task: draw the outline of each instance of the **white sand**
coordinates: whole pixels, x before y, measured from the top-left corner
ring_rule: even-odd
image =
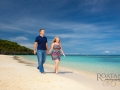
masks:
[[[83,85],[78,82],[68,78],[52,73],[41,74],[35,67],[26,66],[25,64],[19,63],[15,60],[14,61],[13,56],[0,55],[0,90],[94,90],[89,88],[84,85]]]
[[[46,74],[42,74],[36,69],[37,63],[38,62],[35,62],[24,60],[24,58],[21,58],[18,60],[13,59],[13,56],[1,55],[0,56],[0,90],[120,90],[120,82],[116,82],[116,86],[114,87],[112,87],[109,85],[104,86],[102,81],[97,81],[96,76],[87,75],[81,72],[79,73],[75,71],[72,72],[72,70],[67,70],[66,68],[59,70],[59,74],[52,73],[53,69],[53,65],[52,67],[48,65],[45,64],[45,68]],[[73,73],[70,73],[71,72]]]

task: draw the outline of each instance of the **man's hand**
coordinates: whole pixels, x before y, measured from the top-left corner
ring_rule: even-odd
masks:
[[[34,50],[34,54],[36,55],[36,50]]]

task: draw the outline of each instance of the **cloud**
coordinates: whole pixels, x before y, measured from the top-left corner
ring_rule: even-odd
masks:
[[[33,44],[31,43],[20,43],[20,45],[27,47],[31,49],[33,49]]]
[[[106,51],[107,50],[112,52],[113,51],[119,51],[118,47],[119,48],[120,48],[120,44],[119,41],[115,40],[117,41],[107,42],[106,41],[108,40],[105,40],[105,43],[103,40],[99,42],[98,40],[95,44],[95,41],[93,45],[92,43],[93,48],[94,46],[93,50],[98,51]],[[91,43],[90,42],[90,44],[91,44]]]
[[[115,51],[111,52],[115,54],[116,52]]]
[[[80,53],[66,53],[64,54],[73,55],[78,55]]]
[[[18,36],[16,37],[9,38],[9,40],[14,41],[23,41],[24,40],[25,41],[29,39],[23,36]]]
[[[33,1],[32,0],[26,1],[21,1],[23,0],[17,1],[11,1],[7,0],[7,2],[3,0],[1,1],[4,3],[0,3],[0,14],[1,12],[0,19],[1,17],[0,24],[0,37],[14,41],[18,42],[20,44],[28,47],[33,48],[33,44],[30,42],[33,42],[34,37],[40,33],[38,32],[40,28],[44,28],[46,33],[45,34],[47,37],[49,41],[47,42],[51,44],[52,39],[56,36],[59,36],[61,40],[63,48],[67,51],[73,52],[88,53],[97,52],[110,51],[110,53],[114,53],[114,52],[118,53],[120,48],[119,39],[120,35],[118,34],[120,33],[119,26],[119,13],[117,13],[118,8],[116,7],[120,7],[120,5],[118,5],[118,3],[115,4],[116,1],[102,0],[63,0],[41,0],[39,3],[39,0]],[[113,4],[111,3],[114,2]],[[108,52],[103,52],[106,53]]]
[[[89,0],[84,0],[83,5],[82,7],[85,12],[89,12],[94,13],[102,11],[105,9],[105,4],[109,1],[107,0],[91,0],[87,1]],[[81,7],[81,4],[80,5]]]
[[[10,41],[12,41],[16,42],[22,46],[24,46],[28,48],[33,49],[33,43],[35,42],[30,43],[31,41],[26,37],[22,36],[19,36],[15,37],[9,38]]]
[[[63,38],[71,36],[70,33],[72,33],[72,37],[73,36],[77,36],[77,37],[83,35],[82,37],[95,36],[97,36],[101,38],[104,37],[105,37],[109,34],[101,33],[102,32],[109,32],[110,34],[110,30],[112,34],[113,30],[113,29],[117,31],[117,32],[120,30],[117,30],[116,26],[103,24],[102,26],[96,25],[96,23],[91,23],[93,24],[78,22],[66,22],[68,21],[63,22],[53,21],[45,20],[43,19],[39,20],[35,18],[31,18],[27,17],[28,18],[23,17],[25,18],[20,18],[17,20],[11,21],[10,20],[8,24],[4,23],[0,23],[0,30],[8,32],[16,32],[18,31],[31,34],[35,34],[39,33],[34,31],[37,30],[38,30],[43,27],[49,34],[47,35],[51,36],[55,34],[60,34],[58,35],[63,36]],[[60,32],[61,29],[64,32]],[[74,33],[76,33],[81,35],[77,35]],[[97,35],[97,34],[101,34],[102,35]],[[52,33],[51,35],[51,31],[52,29]],[[97,23],[97,24],[101,24],[99,23]],[[66,32],[66,34],[63,33]],[[58,33],[59,32],[61,33]],[[74,34],[76,35],[74,35],[73,34]]]
[[[111,52],[109,51],[105,51],[102,53],[108,54]]]
[[[115,54],[117,52],[113,51],[111,51],[105,50],[107,51],[103,51],[102,54]]]
[[[111,36],[117,36],[120,34],[115,32],[119,32],[115,27],[114,25],[109,25],[107,26],[106,24],[101,26],[97,25],[93,23],[89,24],[90,23],[74,22],[66,22],[68,21],[63,22],[44,20],[40,20],[40,21],[34,18],[25,18],[17,20],[11,24],[9,25],[12,27],[17,26],[15,27],[24,29],[22,31],[18,29],[17,28],[16,32],[23,32],[29,36],[25,37],[24,37],[21,35],[17,37],[10,38],[10,40],[15,41],[19,42],[17,43],[22,43],[22,44],[27,42],[28,43],[32,41],[32,42],[35,40],[31,39],[28,40],[28,38],[32,38],[36,36],[34,35],[38,35],[38,32],[40,28],[39,24],[45,28],[46,36],[47,36],[49,40],[48,42],[50,45],[52,40],[55,36],[59,36],[61,39],[63,48],[67,47],[65,48],[69,49],[68,48],[76,47],[74,49],[79,52],[82,51],[80,52],[84,51],[87,52],[87,50],[85,50],[85,46],[88,50],[96,51],[100,51],[99,52],[107,49],[108,50],[115,51],[117,50],[118,52],[118,49],[116,49],[118,46],[117,42],[110,43],[106,43],[109,41],[107,41],[108,39],[106,38],[111,38]],[[31,45],[30,47],[30,44],[27,44],[25,45],[31,48],[34,47]],[[71,52],[73,51],[71,48]],[[117,45],[116,46],[116,47],[113,46]],[[35,30],[36,28],[36,32]]]
[[[19,29],[19,31],[23,30],[13,25],[8,24],[0,23],[0,30],[9,32],[14,31],[18,31]]]

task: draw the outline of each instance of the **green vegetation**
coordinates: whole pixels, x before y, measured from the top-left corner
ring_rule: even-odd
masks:
[[[21,46],[15,42],[7,41],[9,40],[4,40],[0,39],[0,54],[13,55],[20,55],[33,54],[33,50],[30,49],[25,47],[26,46]]]

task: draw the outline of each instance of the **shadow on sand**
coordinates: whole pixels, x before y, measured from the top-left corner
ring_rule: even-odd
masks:
[[[70,73],[74,73],[70,71],[64,71],[62,72],[58,72],[58,74],[63,74]],[[44,72],[47,73],[56,73],[54,72]]]

